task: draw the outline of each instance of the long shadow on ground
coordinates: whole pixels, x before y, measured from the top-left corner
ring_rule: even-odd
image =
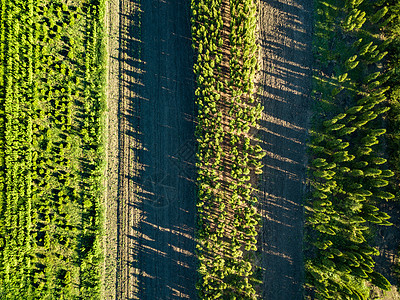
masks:
[[[128,230],[119,230],[121,236],[125,234],[129,245],[127,262],[128,268],[127,280],[129,284],[134,286],[134,292],[126,292],[121,294],[124,299],[195,299],[194,215],[195,209],[194,161],[195,157],[194,128],[193,115],[194,111],[193,90],[192,55],[190,32],[190,1],[129,1],[137,6],[135,14],[130,14],[121,9],[121,24],[126,24],[121,33],[121,66],[128,66],[121,69],[121,94],[129,93],[129,109],[120,110],[122,120],[127,121],[127,127],[122,125],[120,135],[127,135],[134,141],[135,153],[131,170],[120,172],[120,181],[129,181],[132,195],[129,199],[127,209],[139,214],[139,220],[133,220],[133,216],[127,216]],[[120,276],[119,289],[127,283],[120,282],[125,278]],[[120,200],[122,206],[125,200]],[[121,219],[120,226],[124,226]]]
[[[263,217],[263,224],[260,244],[261,264],[264,270],[262,298],[269,300],[293,300],[302,299],[302,288],[304,273],[302,248],[304,215],[302,206],[305,188],[306,168],[306,149],[305,144],[309,119],[312,52],[311,53],[312,0],[266,0],[260,2],[260,35],[262,68],[260,74],[261,101],[264,107],[264,114],[259,132],[263,148],[268,152],[263,161],[264,172],[259,183],[260,197],[260,205]]]

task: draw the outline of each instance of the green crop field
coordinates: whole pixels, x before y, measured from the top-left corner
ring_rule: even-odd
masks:
[[[104,3],[100,1],[16,1],[1,0],[0,12],[0,175],[0,299],[99,299],[102,256],[100,241],[103,221],[102,188],[104,159],[103,114],[105,105],[104,86],[105,57],[103,23]]]

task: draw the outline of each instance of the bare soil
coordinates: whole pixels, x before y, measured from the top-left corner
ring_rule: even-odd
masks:
[[[194,126],[193,75],[192,71],[193,59],[190,36],[190,3],[186,1],[163,1],[115,0],[109,2],[108,18],[109,38],[109,75],[108,128],[109,144],[108,148],[107,231],[106,267],[105,274],[105,299],[195,299],[195,270],[194,243],[195,206],[194,163],[195,157]]]
[[[269,300],[295,300],[304,298],[302,285],[304,280],[302,244],[304,216],[303,202],[306,183],[306,168],[307,160],[305,143],[309,126],[311,103],[310,95],[312,82],[312,0],[259,0],[259,41],[261,45],[259,91],[264,110],[259,133],[263,148],[268,152],[263,161],[264,172],[259,183],[261,211],[263,219],[262,232],[260,238],[261,264],[264,270],[263,279],[262,298]]]

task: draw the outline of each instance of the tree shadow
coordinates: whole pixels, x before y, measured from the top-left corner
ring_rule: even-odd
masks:
[[[119,39],[120,43],[119,122],[119,174],[118,205],[118,247],[117,294],[120,299],[168,299],[195,298],[195,259],[194,255],[195,199],[195,179],[194,107],[193,95],[194,77],[192,72],[193,54],[191,47],[190,16],[190,3],[186,1],[151,1],[128,0],[121,1],[120,28]]]
[[[261,264],[264,270],[262,299],[302,299],[303,294],[302,287],[304,281],[303,250],[303,227],[304,223],[303,200],[305,192],[306,174],[306,143],[311,101],[310,97],[312,69],[312,1],[297,0],[290,3],[280,0],[260,1],[260,38],[262,71],[260,73],[259,97],[264,108],[264,114],[260,124],[259,137],[263,148],[267,153],[263,160],[263,174],[258,184],[260,208],[262,216],[262,230],[259,240],[259,252],[261,256]]]

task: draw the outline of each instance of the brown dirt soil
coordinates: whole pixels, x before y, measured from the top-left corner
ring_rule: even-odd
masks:
[[[304,276],[302,247],[303,243],[303,225],[304,221],[303,200],[305,189],[307,156],[305,143],[309,126],[312,77],[312,0],[259,0],[259,41],[261,46],[260,61],[259,91],[264,110],[259,133],[263,148],[268,152],[263,161],[264,173],[259,183],[261,211],[263,219],[263,226],[260,238],[261,244],[261,264],[264,270],[263,279],[262,298],[269,300],[295,300],[303,298],[303,280]]]
[[[190,3],[186,1],[164,1],[114,0],[109,2],[108,20],[109,36],[109,66],[108,135],[109,139],[108,154],[108,173],[106,234],[107,238],[105,277],[105,299],[195,299],[194,214],[195,210],[194,157],[195,152],[193,115],[194,111],[193,90],[192,55],[190,32]]]

